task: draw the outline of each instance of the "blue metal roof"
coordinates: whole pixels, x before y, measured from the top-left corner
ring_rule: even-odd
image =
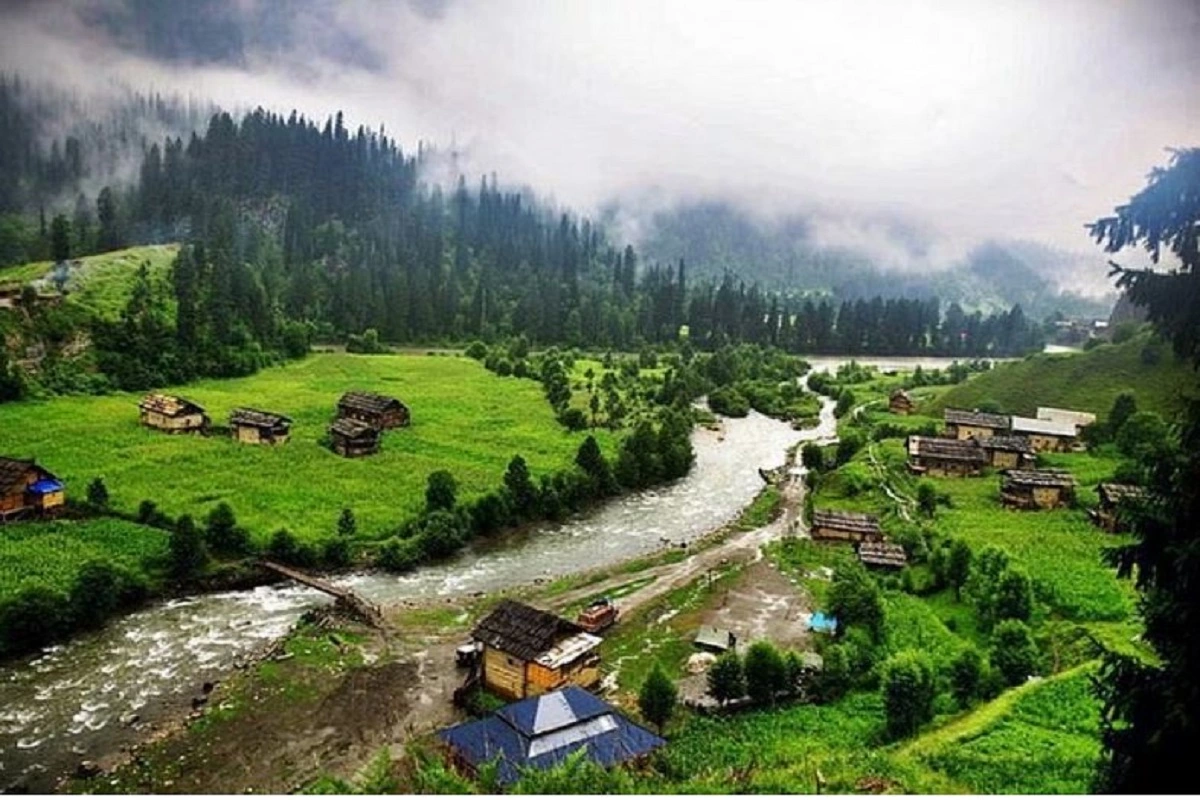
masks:
[[[577,687],[569,687],[561,691],[523,700],[500,709],[493,716],[451,727],[440,732],[439,737],[458,752],[462,758],[477,767],[498,758],[498,780],[503,786],[519,780],[521,768],[545,769],[561,762],[569,755],[583,749],[588,758],[606,767],[644,755],[665,744],[664,740],[630,721],[598,698]]]
[[[28,491],[37,494],[48,494],[61,491],[65,488],[60,481],[53,479],[42,479],[32,484],[28,487]]]
[[[809,628],[815,631],[834,633],[838,623],[836,617],[826,616],[823,612],[817,611],[812,614],[809,623]]]

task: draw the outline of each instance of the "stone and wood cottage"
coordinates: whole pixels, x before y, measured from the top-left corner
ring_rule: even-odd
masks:
[[[63,483],[53,474],[33,461],[0,457],[0,523],[38,516],[52,516],[65,505],[65,491]]]
[[[1075,444],[1078,434],[1077,426],[1072,421],[1046,420],[1013,416],[1010,423],[1010,434],[1026,437],[1035,452],[1069,452]]]
[[[398,399],[367,391],[352,391],[344,394],[338,402],[337,411],[338,417],[342,419],[352,419],[367,423],[380,430],[406,426],[410,424],[410,409]]]
[[[1105,530],[1115,533],[1124,532],[1127,528],[1121,517],[1120,512],[1123,502],[1140,500],[1146,496],[1145,488],[1139,486],[1109,482],[1102,482],[1097,487],[1099,503],[1096,509],[1092,510],[1090,514],[1094,522]]]
[[[247,408],[239,408],[231,412],[229,421],[232,438],[240,443],[259,444],[281,444],[288,441],[292,419],[280,414]]]
[[[600,679],[598,648],[602,640],[575,623],[516,601],[504,600],[473,630],[472,637],[482,644],[480,680],[485,688],[505,698],[520,699],[553,691],[571,685],[587,688],[597,685]]]
[[[1021,436],[1004,435],[992,437],[978,441],[986,456],[988,465],[997,469],[1025,469],[1034,468],[1036,461],[1036,454],[1028,438]]]
[[[889,395],[889,411],[894,414],[901,415],[908,415],[914,413],[916,409],[916,403],[905,389],[896,389]]]
[[[1010,426],[1010,418],[1006,415],[952,408],[946,408],[944,412],[944,420],[947,437],[958,439],[981,439],[1008,433]]]
[[[173,433],[202,432],[208,428],[210,421],[203,408],[197,404],[184,398],[162,394],[148,394],[139,402],[139,416],[141,424],[155,429]]]
[[[1072,475],[1066,470],[1014,470],[1007,470],[1002,474],[1001,487],[1001,500],[1007,507],[1025,510],[1039,510],[1067,506],[1074,501],[1076,482]]]
[[[909,470],[914,473],[935,476],[951,476],[955,477],[978,476],[987,462],[987,455],[979,441],[972,439],[964,440],[913,435],[907,438],[906,443]]]
[[[330,443],[332,451],[346,458],[367,456],[378,452],[381,438],[381,431],[369,423],[350,418],[341,418],[334,421],[329,428]]]
[[[812,536],[813,540],[827,540],[859,542],[869,540],[876,541],[884,539],[877,517],[868,514],[833,510],[813,510]]]

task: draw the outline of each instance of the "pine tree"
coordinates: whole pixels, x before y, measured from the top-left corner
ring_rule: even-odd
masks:
[[[648,721],[653,724],[661,735],[664,729],[674,712],[677,700],[677,688],[659,664],[655,663],[654,667],[643,683],[639,692],[638,703],[642,716]]]

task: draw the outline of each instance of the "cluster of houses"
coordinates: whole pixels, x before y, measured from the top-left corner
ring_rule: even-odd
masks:
[[[360,457],[378,452],[383,430],[409,425],[410,411],[399,399],[365,391],[352,391],[344,394],[338,402],[335,421],[328,428],[331,450],[345,457]],[[171,433],[207,433],[212,422],[201,406],[184,398],[160,394],[151,394],[143,398],[139,404],[140,421],[145,426]],[[242,406],[229,414],[229,431],[232,438],[239,443],[273,445],[286,443],[290,436],[293,420],[286,415]]]
[[[824,509],[815,509],[812,516],[811,535],[814,540],[824,541],[848,542],[854,545],[860,562],[868,568],[887,569],[899,569],[907,565],[907,555],[902,545],[888,540],[882,529],[876,516],[863,513]]]

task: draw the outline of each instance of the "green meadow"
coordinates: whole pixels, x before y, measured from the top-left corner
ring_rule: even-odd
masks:
[[[352,507],[364,537],[385,533],[422,509],[426,476],[438,469],[448,469],[458,481],[460,499],[469,500],[498,487],[509,459],[520,453],[536,475],[568,466],[586,433],[569,434],[555,419],[539,382],[497,377],[472,360],[452,356],[319,354],[245,378],[203,381],[168,391],[204,405],[215,425],[225,425],[232,408],[246,405],[293,417],[292,440],[280,446],[241,445],[224,436],[168,435],[139,425],[136,394],[120,394],[98,397],[67,397],[0,405],[0,454],[35,459],[66,481],[69,495],[81,498],[93,477],[103,477],[116,509],[133,512],[144,499],[153,500],[166,514],[204,516],[216,503],[227,501],[259,541],[284,526],[306,540],[331,535],[341,508]],[[355,387],[400,397],[412,409],[412,426],[386,432],[380,454],[360,459],[343,459],[322,443],[340,394]],[[612,454],[614,437],[607,431],[595,431],[603,449]]]

